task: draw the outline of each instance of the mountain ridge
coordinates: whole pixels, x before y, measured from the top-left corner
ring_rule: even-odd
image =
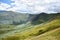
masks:
[[[12,12],[12,11],[0,11],[0,23],[4,24],[5,23],[5,24],[13,24],[13,23],[19,24],[19,23],[21,24],[25,22],[25,23],[27,22],[30,21],[33,25],[35,22],[39,24],[42,23],[49,21],[50,20],[56,19],[54,17],[57,17],[58,16],[60,17],[60,13],[55,13],[55,14],[53,13],[53,14],[48,14],[43,12],[39,14],[28,14],[28,13],[26,13],[24,14],[24,13]],[[41,22],[39,23],[39,22]],[[39,20],[40,20],[40,21]],[[36,25],[36,24],[35,25]]]

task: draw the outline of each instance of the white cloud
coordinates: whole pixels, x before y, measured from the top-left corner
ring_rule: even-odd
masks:
[[[33,13],[46,12],[60,12],[57,10],[60,10],[59,7],[60,7],[59,3],[60,5],[60,0],[10,0],[15,2],[10,4],[12,5],[10,5],[1,3],[0,5],[0,9],[6,10],[15,11],[26,12]],[[8,9],[7,10],[7,8],[8,8]]]
[[[4,3],[0,3],[0,10],[6,10],[11,6],[9,5]]]

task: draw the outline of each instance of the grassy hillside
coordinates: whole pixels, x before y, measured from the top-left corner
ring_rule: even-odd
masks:
[[[60,27],[60,19],[56,20],[54,20],[50,22],[43,24],[38,25],[32,28],[21,33],[22,35],[29,38],[30,37],[37,36],[49,31],[57,28]]]
[[[50,31],[43,34],[36,37],[30,38],[32,39],[25,39],[28,40],[60,40],[60,28],[56,28],[56,29]]]
[[[31,24],[31,27],[27,28],[24,30],[20,32],[18,32],[12,35],[13,34],[6,35],[2,35],[6,37],[0,37],[0,40],[21,40],[28,39],[29,40],[29,38],[33,38],[37,36],[41,35],[47,32],[51,31],[55,29],[60,28],[60,19],[56,19],[50,22],[45,23],[38,25],[32,26]],[[59,33],[59,30],[56,32]],[[35,40],[34,38],[33,40]],[[11,32],[10,31],[10,33],[11,33]],[[8,34],[8,33],[7,32],[7,34]],[[56,33],[56,35],[57,35],[57,34]],[[10,36],[9,37],[9,35],[10,35]]]

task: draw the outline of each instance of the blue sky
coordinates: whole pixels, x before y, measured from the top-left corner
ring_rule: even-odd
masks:
[[[28,13],[34,13],[47,12],[49,13],[60,12],[60,0],[0,0],[0,10],[15,11],[15,12]]]
[[[0,2],[5,3],[10,5],[12,1],[10,0],[0,0]]]

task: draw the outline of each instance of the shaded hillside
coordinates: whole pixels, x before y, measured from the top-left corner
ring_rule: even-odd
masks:
[[[37,25],[35,24],[40,24],[46,22],[51,21],[57,18],[60,18],[60,13],[58,13],[52,14],[54,13],[50,14],[45,13],[42,13],[38,14],[30,14],[30,16],[31,16],[29,20],[30,20],[32,24]]]

